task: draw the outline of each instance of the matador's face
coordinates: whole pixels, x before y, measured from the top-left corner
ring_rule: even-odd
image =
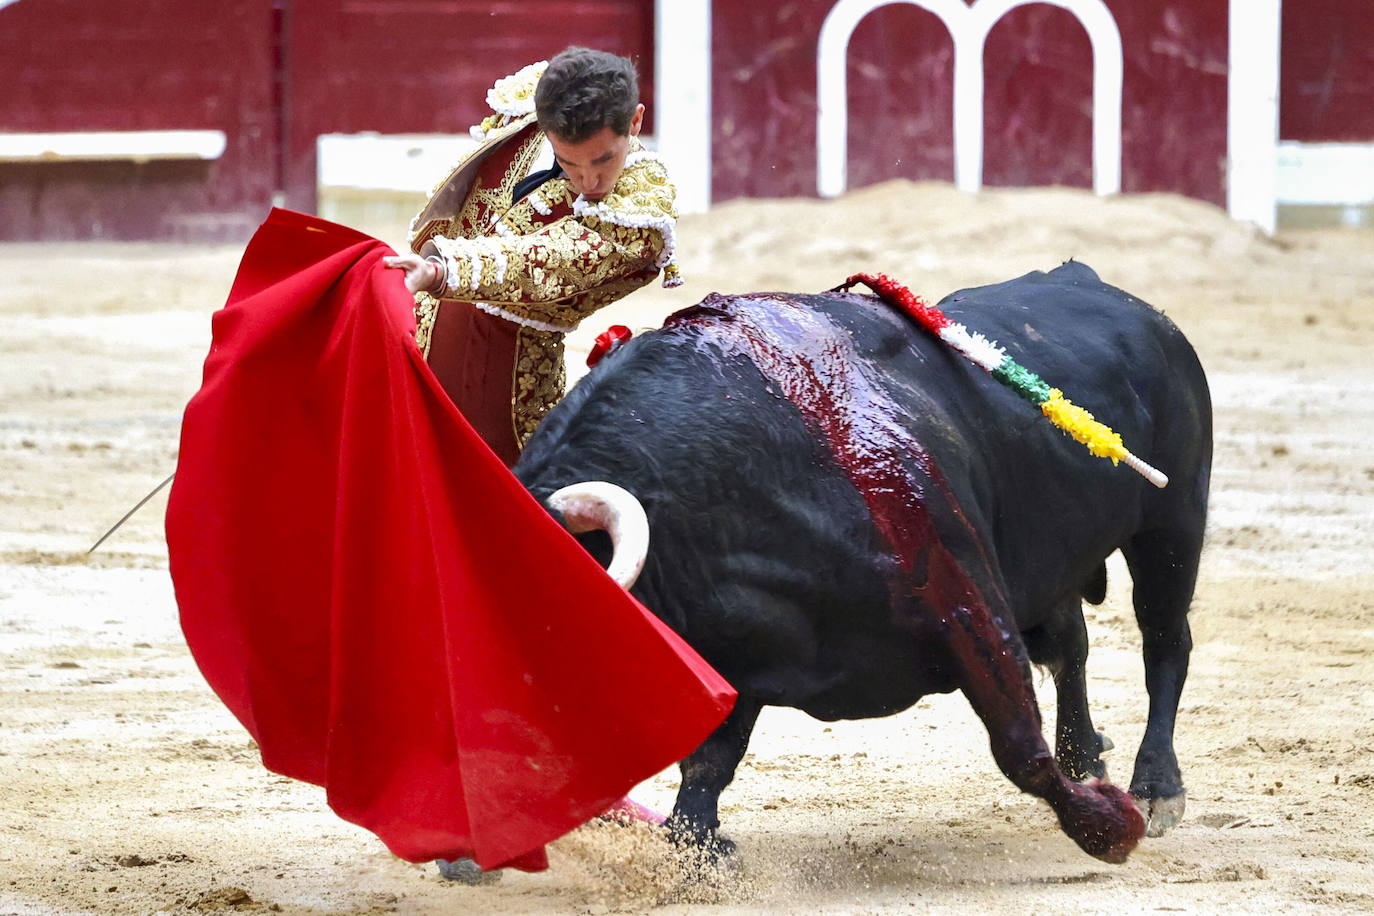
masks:
[[[571,143],[552,134],[548,136],[556,160],[562,167],[574,189],[590,201],[598,201],[611,191],[625,166],[630,137],[637,136],[642,125],[645,108],[641,103],[636,109],[626,134],[617,134],[609,125],[580,143]]]

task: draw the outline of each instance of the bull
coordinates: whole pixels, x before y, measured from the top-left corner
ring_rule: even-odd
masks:
[[[1069,392],[1172,481],[1163,490],[1084,451],[994,379],[875,297],[855,293],[712,295],[608,355],[550,414],[522,453],[514,473],[602,562],[642,569],[631,591],[735,686],[740,699],[726,722],[680,764],[681,784],[668,825],[674,833],[723,854],[733,847],[719,832],[718,798],[732,780],[763,705],[790,706],[826,721],[891,715],[934,693],[963,692],[987,729],[995,762],[1014,785],[1050,804],[1064,832],[1089,854],[1111,862],[1123,862],[1142,834],[1161,835],[1181,818],[1186,796],[1172,738],[1192,643],[1187,618],[1202,546],[1211,460],[1211,401],[1201,364],[1181,332],[1161,313],[1072,261],[1052,271],[952,293],[938,304],[950,318],[999,342],[1013,359]],[[1090,718],[1085,673],[1088,642],[1081,601],[1102,602],[1106,592],[1106,557],[1119,548],[1130,571],[1150,708],[1128,795],[1105,781],[1104,740]],[[586,481],[608,482],[631,494],[652,533],[652,548],[628,560],[603,529],[617,527],[563,488]],[[1049,669],[1058,692],[1054,753],[1047,746],[1031,680],[1031,663]]]

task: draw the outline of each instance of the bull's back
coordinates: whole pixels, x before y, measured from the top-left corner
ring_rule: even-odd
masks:
[[[1161,313],[1128,293],[1103,283],[1087,265],[1071,262],[1047,273],[1034,272],[1004,283],[957,291],[941,300],[938,307],[950,318],[1002,345],[1008,356],[1120,434],[1126,447],[1171,477],[1171,485],[1160,491],[1126,468],[1094,456],[1043,418],[1040,411],[929,334],[914,332],[904,355],[893,362],[894,397],[908,397],[910,428],[939,460],[961,515],[986,538],[992,560],[1020,614],[1034,614],[1078,588],[1106,556],[1136,532],[1154,527],[1201,526],[1204,520],[1211,451],[1210,403],[1205,378],[1194,351],[1178,329]],[[883,347],[885,319],[853,310],[850,320],[863,347]]]
[[[1035,272],[1005,283],[957,291],[939,303],[949,317],[999,342],[1014,360],[1119,433],[1126,447],[1170,477],[1171,486],[1159,491],[1122,466],[1094,456],[1052,426],[1027,404],[1015,404],[1016,411],[1032,418],[1015,463],[1029,462],[1045,484],[1060,481],[1096,510],[1131,495],[1144,513],[1204,500],[1211,452],[1211,406],[1206,380],[1196,354],[1182,333],[1164,314],[1126,292],[1104,283],[1085,264],[1070,262],[1048,273]],[[1005,475],[1011,462],[995,462],[992,467]],[[993,432],[988,446],[1007,440]],[[1091,498],[1099,490],[1106,499]]]
[[[649,513],[654,543],[636,594],[730,679],[768,701],[800,705],[819,715],[876,715],[948,686],[936,668],[910,664],[924,642],[919,625],[892,628],[893,583],[933,536],[950,547],[980,588],[1006,588],[1031,614],[1077,584],[1152,511],[1163,514],[1179,490],[1161,495],[1132,472],[1087,454],[1025,402],[892,308],[871,296],[760,294],[709,298],[608,357],[552,412],[529,445],[516,471],[536,496],[581,479],[608,479],[636,493]],[[1164,317],[1073,264],[1052,272],[953,294],[940,303],[950,317],[1002,344],[1011,356],[1121,433],[1128,447],[1188,487],[1202,461],[1177,443],[1200,443],[1206,391],[1190,347]]]

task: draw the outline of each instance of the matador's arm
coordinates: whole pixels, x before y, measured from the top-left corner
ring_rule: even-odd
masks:
[[[565,217],[528,235],[483,237],[478,239],[436,237],[431,240],[448,271],[444,297],[486,302],[520,315],[522,305],[558,303],[655,267],[666,246],[662,232],[655,228],[621,226],[592,217]]]
[[[554,179],[526,199],[537,213],[549,213],[554,202],[571,204],[572,213],[522,235],[509,231],[477,239],[436,237],[429,241],[448,269],[443,297],[469,300],[514,320],[564,326],[575,325],[586,314],[647,283],[662,270],[666,287],[680,284],[675,261],[676,240],[675,190],[663,165],[653,154],[638,149],[627,158],[626,168],[609,196],[596,203],[577,197],[566,179]]]

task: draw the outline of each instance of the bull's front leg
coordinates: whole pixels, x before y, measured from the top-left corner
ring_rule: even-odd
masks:
[[[735,772],[746,751],[750,737],[762,705],[751,698],[741,695],[730,715],[697,749],[680,763],[682,780],[673,811],[666,823],[674,839],[705,849],[714,856],[728,856],[734,852],[734,843],[718,835],[719,821],[718,808],[720,795],[733,779]]]
[[[992,751],[999,768],[1017,787],[1046,801],[1056,814],[1064,832],[1089,854],[1112,863],[1124,862],[1145,831],[1144,819],[1126,794],[1113,785],[1102,781],[1075,782],[1061,770],[1043,737],[1040,714],[1031,684],[1029,666],[1020,637],[1006,630],[974,593],[965,593],[966,602],[934,607],[959,685],[988,730]]]

